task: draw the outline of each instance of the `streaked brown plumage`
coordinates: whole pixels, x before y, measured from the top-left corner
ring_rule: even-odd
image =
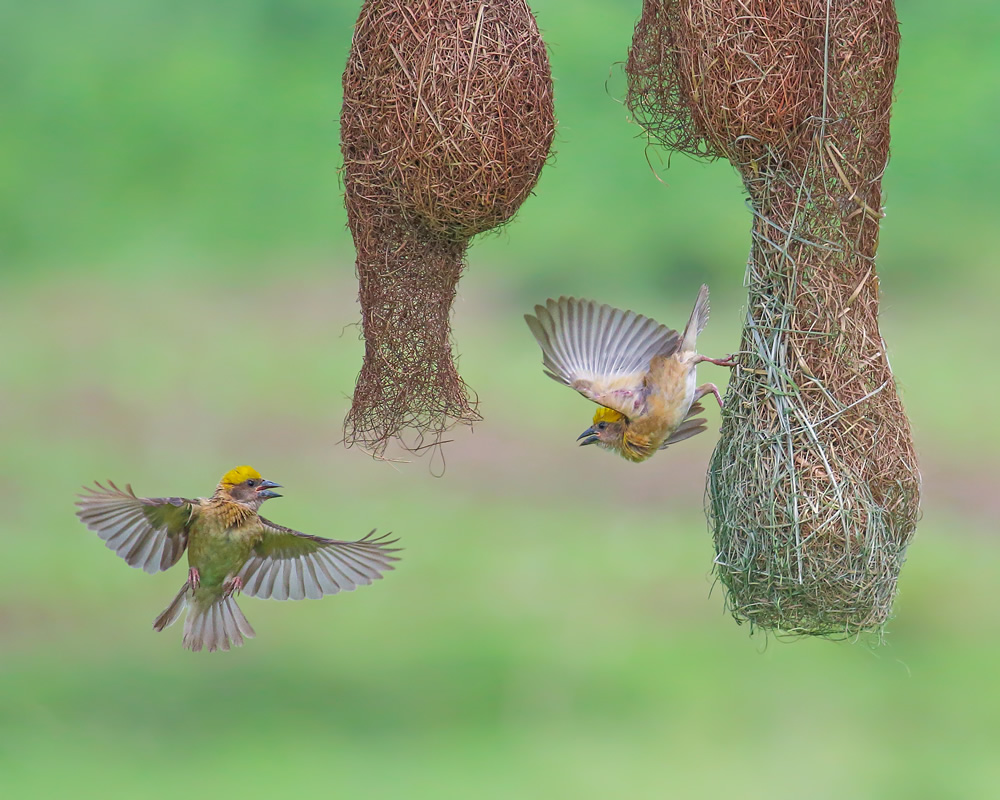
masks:
[[[392,567],[395,540],[370,535],[353,542],[314,537],[277,525],[258,515],[257,510],[266,499],[280,496],[271,490],[279,485],[262,478],[255,469],[243,466],[227,472],[210,498],[138,498],[128,484],[124,492],[109,480],[107,488],[98,483],[77,501],[77,516],[131,566],[153,573],[173,566],[187,548],[189,564],[188,579],[167,609],[153,623],[158,632],[176,621],[185,607],[191,606],[184,627],[183,646],[189,649],[227,650],[243,644],[243,637],[254,637],[254,632],[231,595],[242,590],[248,596],[279,599],[317,598],[371,583]]]
[[[696,339],[707,323],[709,314],[709,287],[702,285],[683,335],[649,318],[592,301],[563,297],[535,307],[535,314],[524,317],[542,349],[544,370],[549,377],[573,388],[603,408],[596,412],[593,424],[579,437],[584,445],[596,443],[634,462],[648,460],[656,451],[705,430],[705,420],[691,418],[703,409],[696,401],[711,392],[722,407],[721,397],[715,384],[696,385],[696,366],[703,361],[732,367],[732,359],[713,359],[696,353]]]

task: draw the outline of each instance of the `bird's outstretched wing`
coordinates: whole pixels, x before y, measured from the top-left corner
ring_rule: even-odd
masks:
[[[138,498],[128,483],[124,492],[109,480],[108,487],[96,482],[97,489],[84,487],[88,494],[79,494],[77,515],[85,525],[103,539],[107,547],[113,550],[131,566],[152,573],[168,569],[178,561],[186,548],[188,540],[188,528],[196,501],[176,497],[166,498]]]
[[[390,546],[399,540],[375,536],[373,531],[359,541],[351,542],[327,539],[301,533],[260,518],[265,533],[238,575],[243,581],[243,592],[251,597],[298,600],[305,598],[313,599],[370,584],[381,577],[383,572],[393,569],[392,562],[399,558],[391,554],[399,550]]]
[[[560,297],[558,301],[549,299],[545,306],[536,306],[534,315],[525,315],[525,320],[542,349],[544,372],[555,380],[572,387],[592,401],[631,417],[641,408],[645,400],[644,377],[654,356],[672,354],[679,347],[680,337],[677,332],[647,317],[588,300]]]

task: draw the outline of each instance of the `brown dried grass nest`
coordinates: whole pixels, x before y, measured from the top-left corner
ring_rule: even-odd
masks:
[[[890,613],[898,576],[919,514],[919,475],[908,422],[895,386],[878,325],[878,282],[874,263],[881,215],[881,178],[888,159],[890,106],[898,52],[897,24],[892,0],[828,3],[823,0],[645,0],[628,61],[628,107],[656,142],[699,157],[727,157],[742,173],[753,215],[752,241],[747,273],[749,301],[738,361],[726,397],[721,436],[710,465],[706,504],[717,550],[716,569],[736,621],[795,634],[844,635],[881,630]]]
[[[472,423],[480,418],[451,357],[450,312],[470,236],[508,222],[531,191],[548,156],[555,126],[551,77],[546,50],[529,7],[523,0],[487,3],[470,0],[366,0],[359,15],[345,74],[341,132],[348,223],[355,240],[366,353],[345,426],[345,441],[382,454],[388,442],[407,428],[416,434],[415,450],[428,435],[435,444],[454,422]]]

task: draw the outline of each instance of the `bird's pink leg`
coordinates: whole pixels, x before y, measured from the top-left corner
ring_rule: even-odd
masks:
[[[200,574],[198,569],[190,566],[188,576],[188,582],[192,590],[196,590],[200,585]]]
[[[710,393],[714,395],[721,409],[723,406],[723,402],[718,389],[713,383],[707,383],[697,388],[695,392],[693,402],[697,401],[702,397]]]
[[[694,357],[693,363],[696,364],[702,362],[712,363],[719,366],[731,367],[735,367],[736,363],[734,359],[734,355],[730,355],[720,359],[715,359],[699,354]]]
[[[244,585],[242,580],[239,576],[235,576],[223,583],[223,597],[230,597],[234,592],[238,594],[240,593]]]

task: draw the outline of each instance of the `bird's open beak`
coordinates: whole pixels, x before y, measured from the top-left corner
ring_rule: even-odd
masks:
[[[266,499],[279,497],[283,496],[270,490],[274,488],[281,488],[281,485],[269,480],[263,479],[256,491],[258,496]]]
[[[580,442],[580,446],[590,445],[598,442],[599,438],[592,426],[578,436],[578,441]]]

